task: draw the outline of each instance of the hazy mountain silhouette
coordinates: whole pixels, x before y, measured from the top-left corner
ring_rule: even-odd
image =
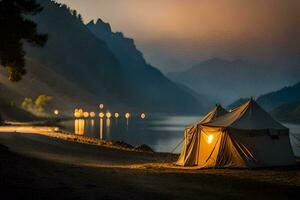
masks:
[[[283,88],[274,92],[271,92],[260,96],[257,100],[265,109],[270,110],[274,109],[275,108],[284,104],[294,103],[295,102],[299,102],[300,100],[300,83],[299,83],[292,86],[286,87]]]
[[[275,118],[281,121],[293,123],[300,123],[300,101],[296,102],[295,102],[283,104],[277,107],[270,112],[274,118]]]
[[[257,99],[258,103],[264,108],[269,111],[270,114],[275,118],[280,121],[285,122],[296,123],[300,123],[300,111],[299,84],[296,85],[292,87],[287,87],[278,91],[270,93],[263,95]],[[238,106],[239,106],[248,100],[250,99],[248,98],[240,98],[228,106],[227,109],[232,109]]]
[[[239,99],[228,105],[227,108],[228,110],[233,109],[241,105],[249,100],[249,98],[239,98]]]
[[[146,69],[150,67],[146,62],[143,56],[143,55],[136,47],[133,39],[125,37],[122,32],[112,32],[112,30],[110,24],[104,22],[100,19],[98,19],[95,24],[93,20],[87,24],[87,26],[96,37],[104,41],[119,61],[121,65],[122,65],[127,68],[136,68],[140,69],[142,68]]]
[[[296,60],[283,61],[279,63],[255,62],[243,60],[237,60],[231,61],[215,58],[200,63],[185,71],[181,72],[176,72],[167,74],[172,80],[177,81],[186,85],[197,91],[201,91],[202,94],[206,95],[215,101],[225,104],[225,105],[230,103],[241,97],[247,97],[251,96],[256,97],[267,92],[272,91],[290,84],[294,84],[300,80],[300,67],[296,68],[299,64],[299,60],[295,59]]]
[[[157,69],[147,63],[142,54],[136,47],[134,43],[134,40],[126,37],[120,32],[113,33],[109,23],[106,23],[99,19],[95,23],[92,21],[86,25],[92,33],[99,39],[104,41],[115,56],[123,69],[123,73],[128,81],[129,85],[128,91],[129,90],[136,93],[135,95],[142,101],[149,99],[156,106],[165,106],[163,102],[169,102],[173,105],[167,105],[171,108],[174,107],[182,106],[187,109],[186,105],[187,100],[191,106],[196,105],[193,110],[201,110],[201,107],[194,102],[197,95],[188,89],[175,84],[169,80]],[[175,104],[171,103],[175,100]],[[194,95],[193,99],[190,98]]]
[[[286,122],[296,123],[300,123],[300,83],[287,87],[285,87],[279,90],[262,95],[257,98],[257,102],[265,109],[270,112],[271,115],[278,120]],[[240,98],[232,103],[226,108],[231,109],[240,105],[249,99],[247,98]]]
[[[62,96],[65,100],[60,103],[62,104],[71,102],[67,107],[92,104],[96,106],[95,102],[103,102],[107,105],[119,106],[125,109],[131,108],[142,111],[181,112],[197,111],[201,110],[201,106],[196,98],[188,92],[165,77],[160,71],[146,63],[141,54],[135,47],[130,47],[132,50],[126,50],[118,54],[114,51],[106,40],[102,40],[95,36],[77,16],[72,15],[66,7],[49,0],[37,0],[44,8],[43,12],[34,17],[33,20],[38,23],[39,32],[48,34],[49,38],[47,43],[43,49],[36,49],[29,46],[26,47],[28,64],[28,73],[27,80],[20,85],[14,87],[15,93],[19,93],[19,91],[36,90],[42,92],[44,87],[44,94]],[[122,45],[119,39],[115,45]],[[129,43],[134,44],[132,40],[126,39]],[[120,57],[126,53],[122,59]],[[34,80],[32,84],[29,80]],[[122,34],[116,33],[121,37]]]
[[[92,35],[81,21],[74,16],[64,7],[49,0],[37,0],[44,8],[43,12],[33,18],[39,26],[39,31],[43,33],[48,33],[49,39],[47,43],[43,49],[27,48],[29,58],[56,71],[67,79],[76,83],[85,89],[96,94],[106,96],[106,90],[117,90],[119,83],[120,82],[105,78],[113,76],[120,80],[119,74],[114,73],[120,68],[117,61],[109,50],[104,42],[99,40]],[[100,83],[104,86],[99,87]]]

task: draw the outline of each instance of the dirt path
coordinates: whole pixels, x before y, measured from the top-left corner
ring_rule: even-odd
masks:
[[[248,170],[219,169],[199,170],[174,168],[171,164],[176,159],[178,155],[167,154],[135,152],[97,145],[93,145],[75,142],[71,140],[48,136],[49,133],[56,134],[54,130],[34,127],[16,130],[14,126],[10,133],[5,133],[6,129],[0,129],[0,144],[7,146],[9,150],[2,147],[0,152],[1,158],[1,174],[0,188],[7,188],[2,190],[18,196],[18,191],[29,198],[34,194],[38,198],[50,199],[54,198],[75,199],[128,199],[212,199],[220,198],[227,199],[285,199],[290,198],[294,195],[300,195],[300,167],[270,169]]]
[[[22,130],[25,132],[19,132],[21,129],[17,132],[5,133],[4,132],[0,133],[0,142],[12,151],[26,156],[70,164],[74,164],[84,166],[112,167],[127,168],[135,168],[139,167],[143,168],[145,164],[151,165],[154,163],[171,163],[176,160],[177,156],[173,154],[137,152],[133,151],[125,150],[112,146],[97,144],[91,144],[70,140],[68,135],[57,133],[40,128],[36,128],[30,133],[30,128]],[[42,131],[38,133],[34,133],[40,130]]]
[[[181,172],[153,169],[130,169],[108,168],[79,166],[71,164],[67,164],[23,156],[11,152],[0,146],[0,178],[0,192],[2,197],[4,196],[10,199],[106,199],[200,199],[202,200],[211,199],[292,199],[300,195],[299,188],[300,187],[282,184],[274,184],[252,180],[243,177],[225,176],[214,174],[210,174],[195,172]]]

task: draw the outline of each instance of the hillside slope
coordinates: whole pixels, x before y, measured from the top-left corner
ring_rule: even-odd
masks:
[[[296,60],[283,61],[279,63],[256,62],[244,60],[234,60],[232,61],[216,58],[204,61],[203,61],[187,70],[181,72],[169,73],[168,75],[172,80],[177,81],[188,86],[196,91],[201,91],[201,93],[213,99],[217,102],[224,104],[228,104],[241,97],[247,97],[251,96],[256,97],[269,91],[273,91],[284,86],[297,83],[300,79],[300,73],[299,60],[295,59]]]
[[[150,67],[146,62],[146,61],[143,56],[143,55],[136,47],[133,39],[125,37],[123,33],[121,32],[112,32],[112,28],[111,28],[110,24],[105,22],[100,19],[99,18],[96,22],[92,21],[90,22],[86,25],[89,30],[98,38],[106,43],[109,48],[113,53],[116,57],[121,65],[126,68],[141,69],[145,69]]]
[[[295,102],[283,104],[277,107],[270,112],[275,118],[281,121],[293,123],[300,123],[300,101],[296,102]]]
[[[27,68],[28,72],[21,82],[14,83],[10,82],[7,78],[6,70],[2,69],[0,71],[0,89],[3,95],[1,96],[2,102],[13,102],[15,105],[20,107],[22,102],[25,97],[34,98],[38,96],[43,94],[52,96],[53,98],[49,107],[52,109],[58,109],[64,114],[68,116],[72,116],[73,114],[72,110],[76,107],[82,107],[89,110],[95,109],[95,108],[98,103],[95,96],[91,93],[83,89],[75,83],[67,80],[61,75],[52,70],[48,67],[27,59]]]
[[[291,103],[295,102],[300,101],[300,83],[287,87],[285,87],[277,91],[268,93],[260,96],[257,100],[265,109],[270,110],[271,110],[283,104]]]
[[[93,36],[81,21],[70,13],[66,8],[49,0],[37,0],[44,8],[42,13],[34,17],[34,21],[38,24],[39,31],[49,35],[49,39],[44,48],[40,49],[28,46],[27,50],[29,59],[47,67],[61,75],[66,79],[75,83],[90,92],[105,99],[110,96],[121,92],[119,89],[121,82],[112,80],[106,77],[114,77],[118,80],[122,81],[119,72],[119,64],[104,42],[99,40]],[[108,94],[107,90],[111,90],[110,94]]]
[[[153,67],[146,64],[145,68],[128,65],[116,56],[104,41],[95,36],[77,17],[72,15],[66,7],[49,0],[37,0],[44,8],[43,12],[32,19],[38,23],[39,32],[49,34],[49,39],[44,48],[40,49],[26,45],[27,59],[27,69],[28,73],[20,84],[14,86],[6,82],[5,87],[12,89],[17,102],[25,96],[33,96],[39,94],[44,94],[53,95],[56,100],[55,105],[69,109],[75,105],[80,106],[85,106],[92,105],[96,107],[101,101],[108,106],[121,109],[120,111],[129,109],[134,110],[154,112],[189,112],[201,110],[201,106],[195,97],[165,77],[160,71]],[[145,63],[143,59],[141,62]]]
[[[249,98],[240,98],[238,99],[227,106],[226,107],[228,110],[233,109],[241,105],[249,100]]]
[[[113,53],[124,70],[123,73],[126,77],[130,86],[128,89],[131,93],[136,92],[137,98],[145,104],[148,99],[152,102],[148,102],[157,107],[165,106],[165,108],[170,107],[170,109],[178,109],[177,105],[181,105],[181,109],[195,111],[203,110],[203,103],[201,106],[197,101],[197,94],[193,93],[185,88],[175,84],[166,78],[159,70],[147,63],[142,54],[136,47],[133,39],[125,37],[123,33],[119,32],[113,32],[109,23],[106,23],[99,19],[95,23],[92,21],[86,25],[92,33],[99,39],[104,41]],[[169,102],[168,106],[163,104],[162,102]],[[172,99],[177,99],[174,104]],[[148,94],[143,92],[149,90]]]

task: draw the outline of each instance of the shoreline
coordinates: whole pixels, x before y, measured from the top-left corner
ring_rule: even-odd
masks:
[[[0,170],[2,194],[6,193],[13,199],[120,199],[193,199],[197,197],[204,199],[286,199],[300,195],[300,159],[295,167],[291,167],[260,169],[203,169],[174,167],[172,163],[179,156],[175,154],[140,152],[125,150],[102,145],[96,145],[69,140],[66,136],[62,138],[62,133],[56,133],[53,127],[28,127],[22,130],[16,127],[0,127],[0,158],[6,162],[0,162]],[[10,128],[10,132],[5,132]]]
[[[101,148],[105,148],[128,152],[133,152],[147,154],[154,156],[172,157],[173,160],[178,158],[179,154],[164,152],[158,152],[140,149],[135,148],[142,145],[131,146],[132,145],[119,141],[103,141],[99,139],[80,135],[76,135],[73,133],[61,130],[59,127],[45,126],[36,126],[29,123],[25,125],[21,124],[15,125],[0,126],[0,134],[6,133],[24,134],[32,135],[43,136],[50,139],[55,139],[73,143],[76,144],[80,144],[98,147]],[[173,162],[169,162],[167,168],[189,170],[198,170],[198,167],[184,167],[173,165]],[[276,169],[285,168],[285,166],[281,167],[269,168],[261,168],[253,169],[251,170],[270,169]],[[296,161],[300,160],[300,157],[295,156]],[[206,170],[205,168],[200,170]],[[243,168],[239,170],[244,170]],[[206,169],[209,170],[211,169]]]
[[[73,133],[61,130],[58,126],[54,127],[50,126],[38,126],[27,123],[17,123],[17,125],[12,125],[0,126],[0,134],[1,132],[10,133],[15,133],[34,134],[46,136],[51,138],[55,138],[63,140],[75,142],[85,144],[100,146],[110,148],[121,149],[119,150],[130,151],[143,152],[152,153],[165,154],[176,155],[178,154],[174,154],[162,152],[154,152],[151,148],[147,146],[150,149],[144,148],[145,149],[141,148],[138,147],[143,147],[144,144],[142,144],[134,146],[121,141],[103,141],[99,139],[80,135],[77,135]]]
[[[254,170],[246,169],[220,169],[188,170],[159,167],[159,159],[154,158],[160,155],[140,152],[125,151],[85,144],[76,143],[38,135],[14,133],[0,133],[0,158],[6,162],[0,162],[0,179],[1,195],[7,195],[13,199],[139,199],[250,199],[289,199],[300,195],[300,165],[296,168],[258,169]],[[67,157],[77,155],[87,157],[83,160],[73,159],[62,161],[58,159],[60,154]],[[99,164],[89,164],[88,152],[98,156],[94,158]],[[130,160],[140,163],[146,163],[144,167],[140,164],[129,164]],[[29,153],[33,150],[40,153],[40,157]],[[150,160],[157,160],[151,165]],[[116,159],[122,162],[115,164]],[[101,160],[109,160],[102,164]],[[19,147],[27,145],[26,149]],[[51,158],[46,155],[55,156]]]

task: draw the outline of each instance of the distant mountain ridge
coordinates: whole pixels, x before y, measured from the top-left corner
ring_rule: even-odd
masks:
[[[98,38],[104,41],[119,61],[121,65],[122,65],[128,68],[128,67],[135,68],[143,68],[150,67],[146,62],[146,61],[143,56],[143,55],[136,47],[133,39],[125,37],[123,33],[121,32],[112,32],[112,30],[110,24],[105,22],[100,19],[98,19],[95,24],[93,20],[87,24],[88,29]]]
[[[227,108],[228,110],[233,109],[241,105],[249,100],[251,98],[239,98],[239,99],[228,105]]]
[[[202,62],[184,71],[180,72],[168,73],[167,76],[173,80],[186,85],[196,91],[201,91],[201,93],[209,97],[216,102],[222,103],[226,105],[241,97],[247,97],[251,96],[256,97],[260,95],[297,82],[300,81],[300,66],[299,68],[300,59],[297,60],[285,61],[275,63],[261,62],[257,62],[245,60],[235,60],[231,61],[218,58],[214,58]]]
[[[49,40],[43,49],[37,49],[30,46],[26,46],[28,75],[26,75],[23,82],[15,86],[5,82],[5,91],[12,90],[11,97],[15,97],[18,101],[27,95],[36,95],[39,93],[53,95],[56,100],[54,103],[59,109],[69,109],[82,106],[93,105],[95,110],[100,102],[104,103],[108,107],[122,111],[170,112],[172,113],[181,112],[198,112],[202,110],[202,106],[197,99],[188,91],[172,82],[167,78],[157,69],[147,64],[143,58],[142,53],[135,48],[133,40],[124,38],[121,33],[114,34],[113,37],[118,38],[113,45],[118,46],[127,46],[131,48],[118,54],[109,41],[96,36],[90,30],[78,17],[71,14],[67,7],[50,0],[37,0],[44,8],[43,12],[32,18],[38,25],[39,32],[49,34]],[[105,31],[109,32],[110,26],[106,24]],[[122,59],[122,54],[125,54]]]
[[[133,39],[125,37],[123,33],[119,32],[112,32],[110,24],[98,19],[96,22],[92,21],[87,24],[87,26],[94,35],[101,40],[105,41],[110,50],[111,50],[121,65],[123,69],[123,74],[127,77],[130,84],[130,89],[138,92],[141,99],[153,99],[153,104],[158,106],[161,103],[156,99],[160,99],[166,102],[170,101],[172,99],[176,100],[175,106],[179,105],[183,106],[183,109],[189,109],[182,103],[182,99],[185,99],[190,102],[189,104],[194,107],[193,110],[197,112],[198,111],[203,110],[204,105],[203,104],[204,101],[201,102],[201,99],[196,97],[198,95],[192,93],[190,90],[175,84],[169,80],[156,68],[147,63],[143,55],[137,48],[135,44]],[[192,95],[194,101],[198,101],[202,103],[197,105],[189,99]],[[142,94],[145,89],[148,89],[150,93]]]
[[[265,109],[275,118],[278,120],[285,122],[298,123],[300,123],[300,82],[294,85],[282,88],[276,91],[264,94],[257,98],[257,102]],[[237,106],[241,104],[247,100],[247,98],[240,98],[228,106],[229,110],[230,109]]]
[[[265,109],[270,110],[271,110],[283,104],[286,104],[300,101],[300,82],[296,84],[288,87],[285,87],[281,89],[274,92],[271,92],[260,96],[257,100]]]
[[[114,75],[118,80],[121,76],[117,73],[114,73],[120,69],[118,62],[109,50],[104,42],[94,37],[80,20],[73,16],[71,14],[65,7],[50,0],[37,0],[44,8],[44,10],[33,18],[38,25],[39,32],[47,33],[49,37],[48,41],[44,48],[40,49],[28,47],[27,50],[28,54],[28,58],[40,64],[50,68],[70,81],[74,82],[86,90],[101,96],[108,96],[106,89],[107,90],[117,90],[120,84],[121,83],[105,78]],[[99,87],[99,83],[103,84],[103,87]]]
[[[279,120],[284,122],[295,123],[300,123],[300,101],[296,102],[294,102],[282,104],[274,109],[270,112],[273,117]]]

